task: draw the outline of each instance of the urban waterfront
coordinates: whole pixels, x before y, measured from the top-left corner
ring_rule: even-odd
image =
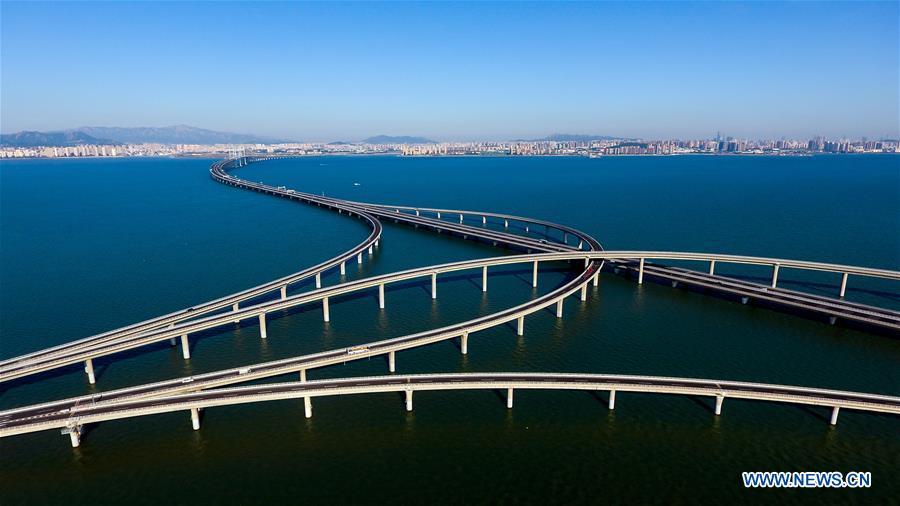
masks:
[[[664,502],[689,492],[697,501],[755,501],[783,496],[799,502],[847,501],[847,491],[745,491],[740,482],[741,470],[852,470],[873,472],[873,488],[853,497],[887,501],[898,496],[900,421],[896,417],[846,412],[837,427],[828,427],[826,410],[728,400],[721,418],[713,417],[708,401],[624,393],[612,413],[603,400],[581,392],[519,392],[513,411],[490,392],[438,392],[419,394],[415,412],[405,413],[399,395],[383,394],[318,400],[314,419],[304,419],[302,400],[208,409],[202,431],[194,432],[179,413],[99,424],[88,432],[85,445],[74,451],[59,434],[49,432],[0,440],[0,477],[4,502],[257,502],[261,500],[470,502]],[[898,269],[898,156],[861,155],[792,158],[702,157],[588,159],[574,158],[481,158],[315,157],[264,162],[237,170],[239,177],[351,200],[506,212],[574,226],[598,238],[607,248],[700,251],[793,258]],[[54,345],[229,293],[314,264],[354,245],[369,232],[358,222],[326,211],[218,185],[209,179],[209,160],[123,159],[3,161],[0,169],[2,200],[2,358]],[[900,341],[885,335],[859,331],[652,283],[641,285],[605,272],[585,303],[570,302],[561,321],[548,312],[531,318],[524,338],[505,325],[473,336],[467,357],[447,342],[398,354],[398,372],[547,371],[652,374],[771,382],[892,394],[900,394]],[[335,303],[331,325],[323,326],[319,313],[302,311],[271,320],[266,342],[250,327],[202,336],[189,363],[168,346],[130,352],[99,363],[98,391],[396,336],[495,312],[530,298],[528,274],[511,269],[491,275],[491,292],[482,294],[476,274],[449,282],[433,302],[422,283],[391,292],[383,313],[370,296]],[[510,252],[388,224],[374,260],[348,272],[353,277]],[[92,392],[76,366],[37,381],[21,381],[0,393],[1,408]],[[897,308],[896,286],[861,279],[849,287],[848,299]],[[375,359],[311,372],[312,378],[386,374],[385,361]],[[839,281],[832,276],[790,273],[781,282],[818,293],[833,293]],[[572,275],[560,270],[542,275],[539,294]],[[767,277],[763,268],[739,270],[741,275]]]

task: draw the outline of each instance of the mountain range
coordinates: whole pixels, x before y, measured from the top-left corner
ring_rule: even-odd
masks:
[[[268,137],[216,131],[183,125],[162,127],[83,127],[62,131],[43,132],[29,131],[0,135],[0,145],[15,147],[52,146],[70,146],[84,144],[95,144],[99,145],[152,143],[165,144],[244,144],[267,143],[284,143],[293,141]]]

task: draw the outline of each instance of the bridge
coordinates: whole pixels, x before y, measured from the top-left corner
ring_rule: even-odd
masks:
[[[488,291],[489,269],[499,266],[525,264],[532,268],[532,287],[538,287],[539,265],[557,262],[584,264],[579,274],[555,289],[523,304],[487,316],[423,332],[353,347],[247,366],[19,408],[0,413],[0,437],[12,434],[1,427],[39,427],[22,421],[70,419],[73,411],[87,405],[118,412],[112,407],[124,403],[145,402],[164,403],[171,398],[193,392],[225,392],[224,386],[297,372],[304,384],[307,370],[379,355],[387,355],[390,373],[396,370],[396,352],[445,340],[459,339],[462,353],[467,353],[469,335],[514,320],[518,336],[524,334],[525,317],[555,304],[557,317],[562,317],[565,298],[577,294],[585,301],[589,283],[597,286],[603,265],[611,265],[614,270],[632,273],[640,285],[646,276],[703,288],[738,297],[745,304],[754,299],[827,317],[831,323],[850,321],[895,333],[900,329],[900,313],[889,309],[843,301],[850,275],[900,280],[900,271],[786,259],[703,253],[639,251],[604,251],[597,240],[577,230],[550,222],[498,213],[368,204],[325,197],[238,179],[227,170],[276,157],[248,157],[215,163],[210,170],[212,178],[223,183],[330,209],[367,222],[372,230],[366,239],[353,248],[311,268],[203,304],[59,346],[0,361],[0,383],[83,362],[89,383],[96,383],[92,360],[166,340],[175,345],[180,338],[184,360],[190,359],[190,334],[249,320],[258,322],[260,338],[267,338],[267,318],[283,310],[310,304],[320,305],[324,322],[331,320],[330,303],[335,297],[367,290],[377,291],[380,310],[386,307],[386,286],[410,280],[431,280],[431,298],[438,298],[438,280],[448,273],[481,270],[481,290]],[[348,260],[362,263],[364,253],[374,255],[381,236],[383,219],[526,252],[522,254],[429,266],[322,287],[325,273],[339,270],[342,281]],[[797,269],[840,274],[839,298],[830,298],[777,287],[781,269]],[[714,274],[717,264],[771,265],[771,283],[766,285]],[[656,264],[656,260],[702,262],[709,270],[702,272]],[[287,290],[315,277],[315,289],[289,296]],[[310,396],[306,394],[307,415],[311,417]],[[276,293],[276,300],[254,300]]]

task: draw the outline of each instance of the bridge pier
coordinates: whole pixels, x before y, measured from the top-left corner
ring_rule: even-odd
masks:
[[[644,271],[645,259],[640,257],[639,268],[638,284],[642,284],[643,280]]]
[[[346,274],[346,262],[341,262],[340,267],[340,274],[341,276],[345,276]]]
[[[286,298],[286,293],[287,285],[283,285],[280,289],[280,296],[281,300],[287,299]]]
[[[385,306],[385,298],[384,285],[383,283],[379,285],[379,308],[384,310]]]
[[[312,417],[312,413],[311,398],[307,396],[303,398],[304,400],[304,414],[307,419]],[[307,383],[306,371],[305,369],[300,369],[300,383]]]
[[[237,312],[239,309],[239,302],[235,302],[232,306],[232,312]],[[236,319],[235,318],[234,323],[239,323],[240,321],[240,319]]]
[[[437,278],[437,273],[432,273],[431,278],[431,297],[432,299],[436,299]]]
[[[580,295],[580,299],[582,302],[586,301],[587,295],[588,282],[581,285]]]
[[[563,310],[564,298],[562,297],[558,299],[556,306],[556,317],[558,318],[562,318],[563,314]]]
[[[441,219],[441,212],[439,211],[436,212],[437,218],[437,219]]]
[[[485,225],[486,225],[487,221],[486,223],[486,216],[482,216],[482,224]]]
[[[388,355],[389,368],[389,372],[393,373],[394,371],[395,373],[396,366],[395,351],[391,351]]]
[[[190,411],[192,426],[193,430],[199,430],[200,426],[199,412],[198,408],[191,408]]]
[[[583,240],[580,240],[578,245],[578,249],[581,250],[583,247]]]
[[[525,232],[529,234],[530,228],[527,224],[525,227]]]
[[[89,384],[95,384],[96,382],[94,370],[92,362],[92,359],[87,359],[85,362],[85,372],[87,373]]]
[[[524,316],[520,316],[518,319],[517,326],[517,335],[522,336],[524,333]]]
[[[482,292],[487,292],[488,269],[488,267],[487,266],[483,266],[482,273]]]
[[[463,219],[463,214],[459,214],[459,223],[463,223],[464,217]]]
[[[184,359],[190,359],[190,352],[188,336],[187,334],[181,335],[182,354]]]
[[[509,223],[508,219],[504,219],[504,228],[508,228],[509,227]]]
[[[265,313],[260,313],[259,317],[260,337],[264,339],[267,338],[266,318]]]
[[[329,305],[328,297],[326,297],[322,299],[323,305],[323,318],[324,322],[330,322]]]
[[[77,427],[71,427],[68,433],[70,437],[71,446],[74,448],[80,447],[80,429]]]
[[[317,273],[315,277],[315,282],[317,290],[318,289],[320,289],[322,285],[321,284],[321,273]]]
[[[834,406],[832,410],[832,412],[830,422],[831,425],[836,425],[840,408],[839,406]]]
[[[614,410],[615,408],[616,395],[616,391],[614,390],[610,390],[609,392],[608,409],[610,410]]]
[[[567,244],[568,238],[568,233],[566,232],[564,232],[563,239],[563,243],[566,244]]]
[[[373,255],[374,250],[373,245],[370,244],[368,250],[368,255],[371,256]]]
[[[597,287],[599,284],[599,267],[597,271],[595,274],[594,274],[592,283],[594,287]]]
[[[176,344],[176,339],[177,338],[173,337],[169,339],[170,346],[175,347],[177,343]]]
[[[715,260],[710,260],[708,275],[714,275],[715,266],[716,262]]]
[[[411,412],[413,409],[413,391],[411,390],[406,390],[406,397],[405,401],[406,411]]]
[[[741,299],[742,304],[746,305],[749,301],[749,297],[745,296],[744,295]]]
[[[358,264],[362,264],[362,253],[360,252],[357,256],[357,262]]]
[[[722,405],[724,400],[724,396],[718,395],[716,397],[715,411],[715,415],[719,416],[721,413]]]
[[[771,286],[773,288],[775,288],[777,284],[778,274],[780,266],[780,265],[776,263],[776,264],[773,265],[773,272]]]
[[[538,286],[538,261],[534,261],[533,264],[532,283],[532,287],[535,288]]]
[[[461,337],[461,353],[464,355],[468,354],[467,353],[468,337],[468,333],[467,331],[463,332],[463,333]]]
[[[511,409],[513,406],[513,388],[508,388],[507,391],[506,404],[508,409]]]
[[[846,272],[842,274],[842,278],[840,288],[840,298],[844,298],[845,295],[848,278],[848,272],[847,274]]]

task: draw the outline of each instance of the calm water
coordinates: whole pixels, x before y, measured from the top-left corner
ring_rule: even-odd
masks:
[[[304,420],[301,400],[207,409],[201,431],[193,432],[186,412],[95,425],[76,451],[61,434],[51,431],[0,440],[0,503],[343,503],[404,502],[455,503],[667,503],[688,498],[705,502],[896,502],[900,494],[900,418],[843,411],[837,428],[827,425],[828,410],[726,400],[721,418],[712,416],[710,400],[620,393],[614,413],[606,410],[605,397],[573,392],[517,392],[513,411],[496,394],[484,391],[418,393],[414,413],[405,413],[400,396],[387,394],[314,400],[314,418]],[[360,222],[322,210],[216,184],[208,178],[209,160],[130,159],[2,162],[0,172],[0,356],[6,357],[67,341],[223,295],[314,264],[352,246],[369,233]],[[569,224],[592,234],[609,249],[693,250],[796,258],[900,269],[900,156],[843,156],[802,158],[686,157],[605,159],[328,157],[268,162],[239,170],[241,177],[328,195],[373,202],[502,211]],[[398,372],[547,371],[657,374],[774,382],[900,394],[900,340],[649,283],[642,286],[606,273],[585,304],[571,297],[560,321],[549,310],[528,318],[523,339],[507,326],[472,335],[467,356],[447,342],[398,354]],[[97,361],[97,391],[387,338],[469,319],[520,303],[565,281],[572,274],[560,268],[541,273],[539,290],[530,289],[530,269],[493,270],[488,294],[479,291],[480,272],[440,284],[436,302],[422,284],[387,291],[387,309],[379,312],[374,293],[331,303],[332,323],[323,325],[318,307],[269,319],[269,340],[260,340],[255,324],[225,329],[196,338],[191,361],[182,361],[179,349],[162,345]],[[386,223],[382,246],[372,261],[348,270],[348,279],[436,263],[504,254],[501,250]],[[739,473],[748,470],[872,471],[874,488],[862,491],[745,491]],[[93,391],[77,366],[0,390],[0,409]],[[898,308],[897,285],[851,278],[848,298]],[[824,294],[837,292],[837,276],[781,272],[785,285]],[[387,374],[385,361],[373,359],[311,372],[310,378]],[[733,274],[766,278],[768,268],[733,269]]]

